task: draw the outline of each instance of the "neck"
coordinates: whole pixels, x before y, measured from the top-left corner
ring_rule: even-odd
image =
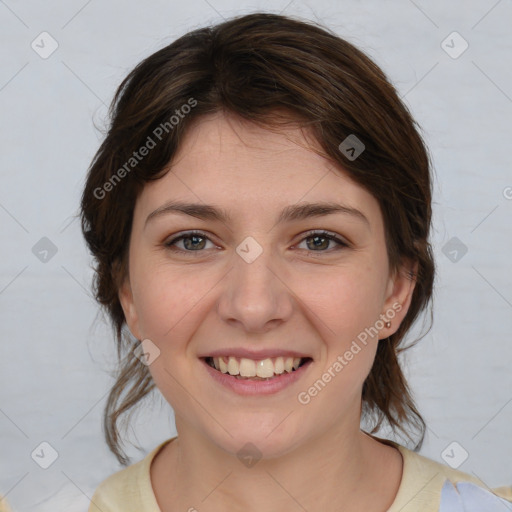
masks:
[[[224,510],[251,512],[263,509],[269,512],[276,512],[295,507],[299,510],[330,512],[366,510],[387,510],[394,499],[401,479],[401,456],[395,449],[382,444],[360,431],[358,426],[351,431],[334,431],[312,439],[283,456],[273,459],[261,459],[253,465],[244,465],[236,455],[228,453],[188,426],[180,428],[178,417],[176,423],[179,437],[167,446],[168,450],[165,456],[161,458],[158,479],[163,485],[155,485],[156,495],[163,512],[170,510],[206,510],[214,512]],[[159,487],[165,489],[165,494],[157,492]]]

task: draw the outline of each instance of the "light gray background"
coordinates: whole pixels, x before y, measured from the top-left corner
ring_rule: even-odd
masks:
[[[107,107],[118,84],[140,60],[191,29],[235,15],[262,9],[321,21],[364,50],[382,66],[421,125],[436,168],[433,242],[438,268],[433,330],[405,357],[410,383],[429,428],[422,454],[441,462],[444,449],[456,440],[470,455],[458,469],[475,474],[492,487],[512,484],[512,371],[512,300],[511,251],[512,177],[510,160],[512,101],[512,1],[488,1],[301,1],[190,0],[186,2],[87,1],[49,2],[0,0],[0,107],[1,111],[0,194],[1,263],[0,270],[0,330],[3,350],[0,360],[0,491],[17,511],[86,511],[94,489],[103,479],[120,468],[102,440],[101,414],[112,378],[107,373],[115,361],[114,341],[89,293],[92,271],[75,215],[86,170],[102,136],[93,125],[103,126]],[[174,433],[171,410],[158,395],[137,417],[131,437],[143,450],[127,449],[134,462]],[[58,452],[58,459],[45,471],[30,456],[44,440]],[[45,30],[58,42],[58,49],[45,60],[30,45]],[[449,56],[441,42],[455,30],[470,44],[459,58]],[[44,263],[31,250],[42,237],[48,237],[59,251]],[[455,236],[469,249],[458,262],[452,262],[442,249]],[[462,49],[460,40],[447,39],[453,53]],[[461,449],[456,446],[451,457],[461,457]]]

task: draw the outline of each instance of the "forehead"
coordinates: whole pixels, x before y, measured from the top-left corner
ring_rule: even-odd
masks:
[[[173,160],[167,167],[169,171],[161,179],[147,183],[138,201],[137,209],[146,213],[173,199],[199,203],[222,205],[227,210],[233,210],[235,214],[245,212],[252,217],[256,211],[261,217],[268,210],[279,209],[300,202],[336,202],[359,209],[374,223],[379,222],[380,210],[377,201],[368,191],[351,179],[346,171],[314,150],[317,145],[310,133],[294,125],[278,131],[270,130],[231,115],[217,113],[201,117],[189,128]]]
[[[215,170],[222,172],[235,172],[239,176],[248,176],[251,170],[257,170],[259,174],[266,173],[275,175],[279,165],[289,164],[281,169],[281,173],[298,169],[306,170],[312,165],[324,168],[331,162],[314,152],[314,148],[320,149],[310,132],[293,124],[278,130],[260,126],[229,113],[219,112],[198,118],[189,128],[169,168],[174,169],[192,164],[198,168],[206,168],[210,171]],[[267,169],[263,164],[270,164]]]

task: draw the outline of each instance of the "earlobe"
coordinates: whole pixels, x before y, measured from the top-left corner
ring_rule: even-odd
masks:
[[[384,317],[385,329],[382,329],[379,339],[388,337],[396,332],[407,313],[411,302],[416,282],[416,278],[418,267],[418,262],[412,262],[408,261],[400,267],[390,279],[383,311],[381,317]]]
[[[119,288],[118,295],[119,300],[124,313],[126,323],[130,331],[135,338],[141,339],[139,330],[138,319],[135,307],[131,286],[128,277],[126,277]]]

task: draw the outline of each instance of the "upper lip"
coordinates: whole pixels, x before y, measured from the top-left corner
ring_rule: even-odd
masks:
[[[209,352],[199,356],[200,358],[213,357],[229,357],[244,358],[256,360],[261,360],[269,358],[283,357],[306,358],[310,358],[312,357],[304,353],[293,350],[271,349],[265,349],[253,350],[245,348],[229,348],[225,349],[220,349],[209,351]]]

